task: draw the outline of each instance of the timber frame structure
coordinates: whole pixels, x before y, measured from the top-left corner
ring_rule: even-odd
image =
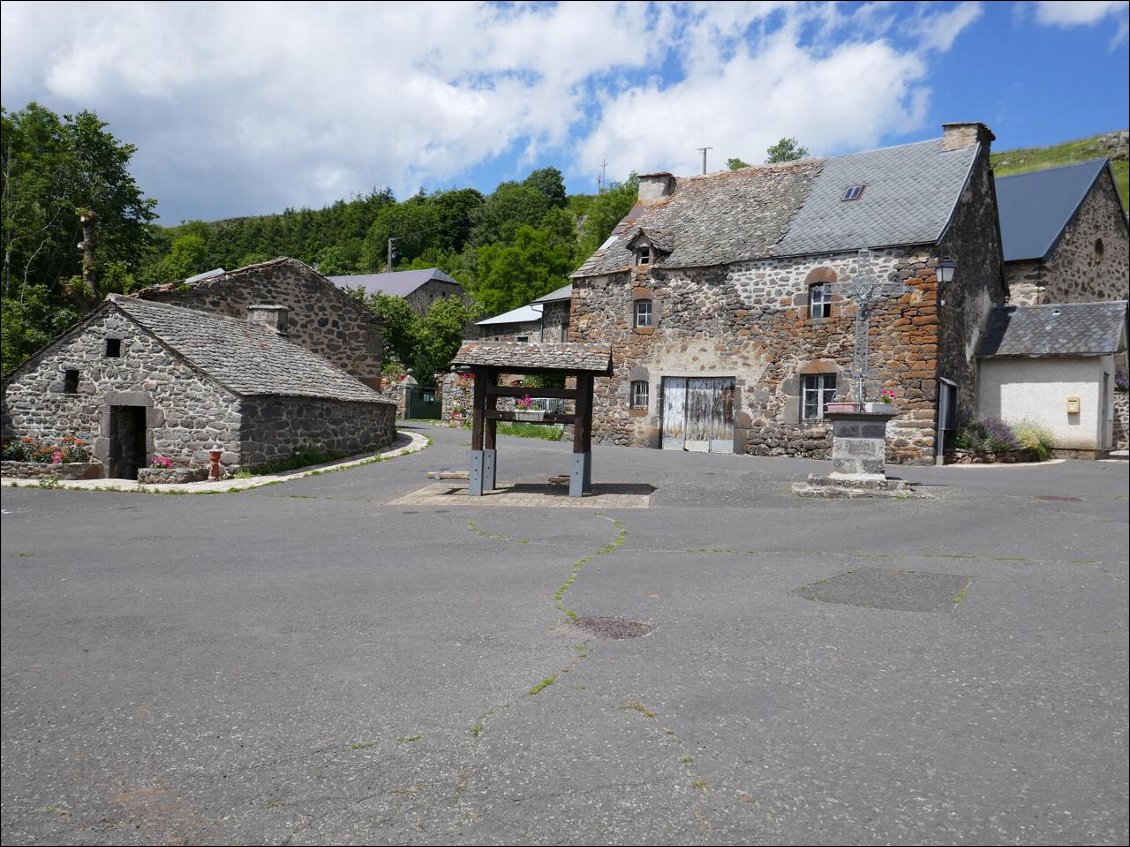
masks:
[[[496,487],[497,422],[520,420],[518,412],[497,409],[498,397],[522,397],[528,395],[574,401],[574,413],[547,413],[536,423],[573,425],[573,455],[569,479],[569,497],[581,497],[591,489],[591,447],[594,379],[598,376],[610,376],[612,371],[611,346],[597,343],[560,343],[480,342],[470,341],[463,344],[452,365],[453,370],[471,372],[474,377],[472,408],[472,436],[469,496],[480,496]],[[541,388],[533,389],[499,385],[500,374],[556,375],[574,379],[575,388]]]

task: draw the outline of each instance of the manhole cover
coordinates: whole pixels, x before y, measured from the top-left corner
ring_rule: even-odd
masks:
[[[601,638],[618,640],[642,637],[650,634],[655,628],[653,624],[631,619],[604,617],[582,617],[573,621],[573,625]]]
[[[971,583],[971,576],[872,568],[861,568],[797,589],[799,596],[811,600],[870,608],[907,611],[938,612],[951,610]]]
[[[1078,502],[1083,502],[1082,498],[1060,495],[1039,495],[1036,499],[1051,501]]]

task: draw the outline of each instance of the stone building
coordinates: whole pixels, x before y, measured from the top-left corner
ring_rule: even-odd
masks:
[[[831,442],[823,411],[835,399],[871,400],[883,389],[893,390],[900,413],[889,428],[889,461],[933,462],[939,433],[939,397],[963,415],[976,412],[976,342],[992,308],[1006,299],[990,155],[991,132],[982,124],[946,124],[941,139],[826,159],[817,159],[683,178],[660,173],[641,177],[638,203],[602,247],[573,274],[570,340],[612,342],[614,374],[598,388],[594,437],[609,444],[826,458]],[[893,283],[869,305],[867,368],[855,364],[858,301],[879,283]],[[943,256],[956,260],[956,279],[941,288],[935,272]],[[860,399],[852,375],[869,374]]]
[[[570,307],[573,285],[566,285],[539,298],[526,305],[494,317],[478,321],[478,338],[482,340],[538,342],[567,342],[570,322]]]
[[[282,257],[228,272],[220,271],[181,282],[173,282],[141,290],[136,296],[141,299],[244,319],[250,306],[258,304],[275,304],[288,309],[288,338],[375,388],[379,387],[381,374],[382,322],[362,302],[340,290],[331,281],[300,261]]]
[[[438,268],[372,274],[338,275],[327,277],[333,284],[343,289],[361,289],[368,295],[383,294],[404,298],[416,313],[422,315],[437,301],[445,297],[455,297],[469,302],[468,294],[459,282]]]
[[[1125,392],[1116,391],[1116,373],[1127,373],[1127,301],[996,307],[977,349],[980,360],[979,407],[984,415],[1015,421],[1026,420],[1037,423],[1052,434],[1057,455],[1082,458],[1102,458],[1112,449],[1126,449]]]
[[[1006,281],[1010,291],[1010,303],[1021,306],[1066,303],[1126,300],[1130,294],[1130,249],[1126,213],[1119,197],[1109,159],[1098,160],[996,179]]]
[[[180,467],[206,467],[213,445],[222,448],[222,464],[228,473],[289,458],[296,451],[358,453],[387,446],[395,439],[395,408],[350,374],[291,340],[285,306],[250,306],[250,321],[129,297],[111,295],[98,309],[3,379],[2,430],[4,438],[29,437],[56,444],[65,436],[77,436],[93,444],[94,457],[104,462],[107,476],[133,478],[159,454]]]

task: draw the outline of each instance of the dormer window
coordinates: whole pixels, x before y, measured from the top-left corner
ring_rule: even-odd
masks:
[[[846,187],[840,201],[851,201],[858,200],[862,195],[865,188],[865,184],[857,184]]]
[[[651,262],[651,247],[646,244],[641,244],[636,249],[636,265],[649,265]]]

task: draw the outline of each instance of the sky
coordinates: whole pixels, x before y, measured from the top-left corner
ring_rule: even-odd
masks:
[[[489,195],[501,181],[523,179],[534,169],[552,166],[563,172],[569,193],[596,193],[599,178],[620,182],[633,172],[700,173],[705,146],[708,171],[724,169],[732,156],[756,165],[781,137],[794,137],[814,156],[834,155],[940,137],[942,122],[982,121],[996,133],[995,150],[1054,144],[1129,126],[1128,2],[729,2],[408,3],[0,2],[0,102],[11,113],[34,101],[61,114],[93,110],[116,138],[137,147],[130,170],[166,225],[323,206],[387,187],[398,197],[472,186]]]

